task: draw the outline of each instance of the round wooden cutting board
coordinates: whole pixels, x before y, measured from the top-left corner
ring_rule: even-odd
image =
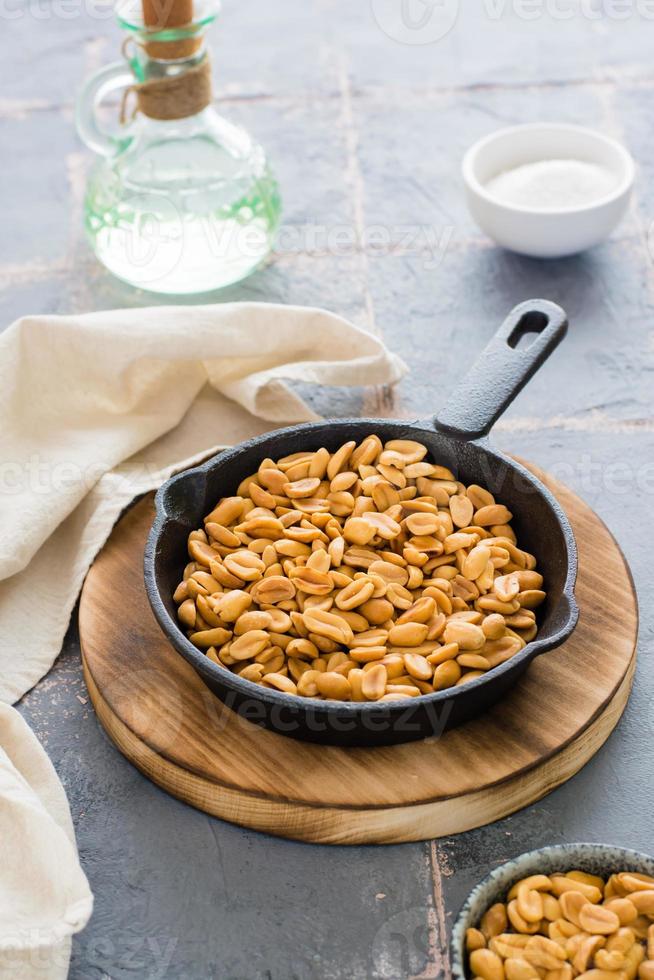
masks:
[[[492,822],[542,797],[577,772],[600,748],[620,718],[628,699],[634,670],[638,619],[636,599],[628,567],[614,539],[593,511],[565,487],[531,467],[557,496],[571,520],[578,543],[580,563],[576,593],[581,611],[578,627],[565,645],[537,659],[510,694],[486,715],[438,738],[389,747],[345,749],[305,743],[272,733],[247,722],[221,704],[167,642],[154,619],[144,591],[142,566],[144,546],[153,516],[152,494],[142,499],[121,520],[88,575],[81,598],[79,620],[86,684],[100,721],[121,752],[149,778],[176,797],[215,816],[264,832],[307,841],[344,844],[401,842],[450,835]]]

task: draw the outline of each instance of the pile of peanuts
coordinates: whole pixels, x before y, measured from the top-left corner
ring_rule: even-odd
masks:
[[[506,902],[493,905],[484,915],[478,928],[467,929],[466,940],[471,977],[483,980],[572,980],[576,977],[595,980],[654,980],[654,878],[634,872],[623,872],[611,875],[608,880],[579,871],[551,875],[537,874],[519,881],[508,893]]]
[[[332,453],[325,448],[262,461],[256,473],[242,481],[235,496],[223,498],[188,540],[189,563],[174,594],[180,621],[191,641],[217,664],[254,683],[303,697],[359,701],[387,701],[411,698],[465,683],[514,656],[538,632],[534,610],[546,598],[534,556],[520,549],[510,523],[513,514],[484,487],[459,483],[448,469],[426,460],[427,447],[413,440],[382,441],[371,434],[358,445],[351,440]]]

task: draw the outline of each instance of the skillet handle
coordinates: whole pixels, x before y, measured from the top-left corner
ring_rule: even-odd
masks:
[[[459,439],[470,440],[486,436],[496,421],[562,340],[567,332],[568,322],[565,312],[557,305],[545,300],[535,299],[524,302],[513,309],[479,357],[466,377],[434,419],[435,428]],[[517,347],[524,334],[535,334],[534,338],[527,346]]]

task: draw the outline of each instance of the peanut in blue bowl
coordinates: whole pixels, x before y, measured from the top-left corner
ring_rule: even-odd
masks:
[[[566,874],[572,871],[578,871],[607,880],[611,875],[630,872],[652,878],[651,890],[644,881],[642,894],[654,895],[654,858],[636,851],[616,846],[596,843],[574,843],[551,846],[525,853],[496,868],[473,889],[458,915],[453,929],[451,941],[452,975],[454,980],[464,980],[480,974],[470,969],[466,938],[468,929],[478,930],[486,911],[497,903],[505,902],[509,892],[516,883],[534,875]],[[562,980],[568,972],[570,977],[588,974],[585,980],[607,980],[607,973],[617,980],[651,980],[654,976],[654,928],[649,929],[651,940],[647,941],[647,921],[654,927],[654,906],[647,904],[648,914],[639,915],[637,940],[644,950],[640,963],[631,962],[622,969],[606,970],[599,967],[582,971],[571,968],[559,972],[557,980]],[[517,980],[520,968],[505,971],[503,963],[497,973],[507,980]],[[546,930],[534,929],[533,935],[546,937]],[[533,973],[534,978],[547,975],[542,969]],[[517,932],[510,922],[506,931]],[[604,945],[601,940],[594,946],[603,949]],[[608,962],[608,958],[600,956],[600,962]],[[593,966],[592,955],[587,965]],[[481,980],[492,980],[489,975]],[[550,980],[555,980],[553,970]],[[561,960],[562,967],[568,960]],[[515,958],[523,961],[522,955]]]

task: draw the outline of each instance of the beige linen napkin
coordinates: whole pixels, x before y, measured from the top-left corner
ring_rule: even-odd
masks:
[[[339,386],[395,383],[406,370],[400,360],[387,351],[379,339],[324,310],[263,304],[227,304],[211,306],[132,309],[65,317],[39,316],[22,318],[0,336],[0,701],[15,702],[48,671],[59,651],[84,575],[123,508],[139,493],[154,488],[185,461],[281,423],[307,421],[315,417],[307,405],[284,385],[282,378]]]
[[[65,793],[43,749],[20,716],[5,703],[16,701],[48,671],[58,653],[85,573],[122,510],[136,495],[156,487],[176,469],[226,445],[285,422],[307,421],[316,416],[282,383],[284,378],[325,384],[352,385],[394,383],[405,368],[377,339],[327,311],[260,304],[232,305],[124,310],[69,317],[46,316],[21,318],[0,336],[0,976],[9,980],[63,980],[68,972],[71,935],[83,927],[91,914],[92,896],[78,860]]]
[[[0,704],[0,976],[6,980],[63,980],[67,976],[72,934],[83,928],[91,914],[93,900],[86,878],[79,865],[72,823],[64,791],[51,764],[36,738],[19,714],[7,705]]]

